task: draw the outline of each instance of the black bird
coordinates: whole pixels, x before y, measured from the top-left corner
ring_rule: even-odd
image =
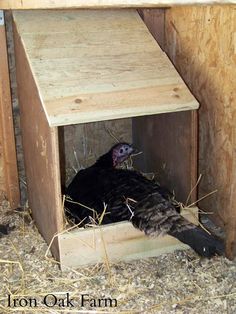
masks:
[[[102,224],[128,220],[132,222],[134,226],[144,232],[149,236],[155,236],[167,234],[173,236],[194,249],[198,254],[209,258],[217,254],[222,256],[224,249],[222,241],[207,233],[201,228],[194,225],[181,216],[178,211],[169,199],[169,193],[153,181],[148,179],[138,171],[116,168],[134,152],[132,145],[125,143],[118,143],[111,148],[107,153],[103,155],[90,167],[79,171],[69,185],[66,191],[67,198],[65,205],[67,214],[74,219],[75,223],[81,222],[82,226],[91,222],[91,217],[98,222],[98,218],[102,216]],[[103,215],[105,206],[106,210],[104,217]]]

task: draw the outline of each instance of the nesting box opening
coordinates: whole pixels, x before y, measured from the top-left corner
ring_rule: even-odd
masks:
[[[190,112],[172,113],[127,119],[120,119],[101,122],[97,122],[60,127],[59,131],[60,145],[61,174],[62,186],[67,186],[79,170],[90,166],[96,162],[97,158],[108,151],[118,140],[132,143],[143,152],[132,159],[134,168],[139,171],[146,173],[151,172],[155,174],[157,179],[164,186],[174,192],[175,198],[184,204],[193,186],[196,182],[196,167],[192,167],[196,159],[196,145],[190,144],[195,141],[196,129],[196,112]],[[72,227],[72,231],[59,234],[60,250],[60,256],[62,264],[71,266],[101,262],[107,257],[113,261],[123,259],[129,259],[142,257],[153,256],[179,248],[184,248],[185,246],[169,236],[157,239],[149,239],[141,232],[133,227],[131,223],[127,221],[103,225],[102,219],[98,224],[99,219],[92,219],[85,229],[83,223],[73,227],[73,223],[64,227],[68,229]],[[197,223],[197,207],[185,212],[186,218]],[[195,201],[195,191],[190,195],[189,202]]]

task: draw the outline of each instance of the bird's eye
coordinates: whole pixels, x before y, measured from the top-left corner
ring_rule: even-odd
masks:
[[[128,147],[126,147],[125,150],[128,151]]]
[[[123,148],[121,148],[120,151],[120,153],[123,153]]]

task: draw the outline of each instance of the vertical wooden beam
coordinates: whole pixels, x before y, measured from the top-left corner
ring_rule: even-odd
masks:
[[[63,227],[63,212],[61,196],[60,165],[59,156],[58,133],[57,127],[49,127],[38,90],[21,40],[15,26],[14,29],[15,48],[16,62],[16,69],[21,122],[22,135],[25,163],[25,167],[27,179],[27,185],[29,204],[32,210],[33,217],[40,232],[49,244],[54,235],[61,231]],[[51,250],[54,256],[59,259],[58,239],[56,238],[51,246]]]
[[[19,185],[17,167],[16,153],[14,133],[13,122],[11,97],[10,88],[9,74],[7,53],[6,38],[6,34],[4,22],[4,18],[3,11],[0,11],[0,122],[1,120],[0,129],[0,133],[2,149],[3,169],[3,174],[0,174],[4,176],[4,190],[12,208],[16,208],[19,204],[20,200]]]

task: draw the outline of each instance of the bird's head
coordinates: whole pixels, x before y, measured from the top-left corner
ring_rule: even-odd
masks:
[[[128,159],[131,154],[134,153],[134,149],[131,144],[125,143],[118,143],[111,148],[113,165],[115,168],[118,164],[119,165],[127,159]]]
[[[131,146],[133,145],[124,142],[122,143],[118,143],[113,146],[108,152],[100,157],[95,164],[95,166],[97,166],[105,168],[115,167],[118,166],[127,159],[130,158],[128,157],[134,153],[135,153],[135,149]]]

